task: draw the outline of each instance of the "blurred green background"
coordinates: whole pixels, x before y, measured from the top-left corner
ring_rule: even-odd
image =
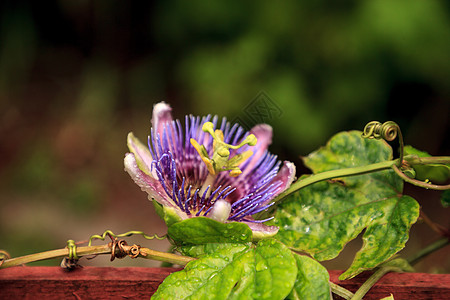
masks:
[[[272,152],[297,163],[300,174],[308,171],[301,165],[300,158],[324,144],[334,134],[343,130],[361,129],[371,120],[394,120],[401,125],[406,142],[435,155],[449,155],[450,59],[450,3],[444,0],[304,1],[262,2],[244,1],[93,1],[1,1],[0,10],[0,249],[6,249],[14,256],[63,247],[68,239],[83,240],[108,228],[118,233],[134,230],[164,234],[165,229],[146,197],[123,170],[123,158],[126,151],[126,135],[131,130],[144,141],[149,131],[152,106],[162,100],[172,104],[174,116],[216,114],[250,127],[260,121],[270,123],[274,130]],[[440,192],[425,191],[408,186],[407,192],[414,195],[430,218],[449,228],[448,209],[442,209],[439,202]],[[422,222],[412,228],[411,239],[403,253],[410,254],[439,237]],[[446,248],[419,264],[418,270],[425,272],[449,272],[450,256]],[[362,241],[349,243],[341,257],[326,263],[329,268],[345,270]],[[158,266],[156,262],[115,260],[113,266],[133,265]],[[160,250],[167,250],[168,243],[129,239]],[[85,265],[110,265],[107,258],[97,258],[91,261],[81,261]],[[40,264],[59,264],[53,261]]]

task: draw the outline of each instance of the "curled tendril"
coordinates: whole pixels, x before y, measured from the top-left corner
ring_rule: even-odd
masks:
[[[116,258],[122,258],[128,255],[128,256],[132,258],[136,258],[140,256],[147,256],[146,252],[141,252],[141,246],[135,244],[131,246],[129,246],[125,240],[118,240],[116,237],[115,239],[112,243],[111,258],[110,260],[112,261]]]
[[[111,231],[110,230],[106,230],[102,235],[92,235],[89,239],[88,246],[91,246],[93,240],[95,239],[99,239],[104,241],[107,236],[111,238],[111,239],[115,238],[124,237],[128,237],[134,235],[140,235],[146,239],[147,239],[151,240],[157,238],[155,239],[162,240],[166,238],[165,234],[162,238],[155,234],[156,235],[150,236],[146,235],[144,232],[140,231],[130,231],[122,234],[116,235]]]
[[[0,266],[2,265],[4,261],[11,258],[10,254],[6,251],[4,250],[0,250]]]
[[[67,247],[69,251],[68,259],[71,260],[78,260],[79,258],[76,251],[76,245],[74,240],[68,240],[67,243]]]
[[[383,139],[387,141],[393,141],[398,134],[400,147],[399,152],[400,157],[399,158],[399,167],[402,163],[403,159],[403,148],[404,146],[403,139],[400,128],[396,123],[392,121],[388,121],[383,123],[376,121],[370,121],[364,128],[362,136],[364,138],[368,138]]]

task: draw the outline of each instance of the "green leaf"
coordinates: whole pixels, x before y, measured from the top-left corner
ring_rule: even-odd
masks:
[[[239,246],[239,244],[237,243],[206,243],[208,244],[194,245],[187,245],[178,247],[177,250],[181,252],[183,255],[192,257],[197,258],[199,258],[205,255],[214,253],[223,249],[225,249],[229,247]],[[252,243],[247,243],[248,246]]]
[[[222,223],[206,217],[197,217],[195,218],[187,219],[172,225],[168,228],[168,236],[174,241],[176,245],[193,245],[213,243],[239,243],[244,244],[252,241],[252,232],[248,225],[238,222],[226,223]]]
[[[432,182],[443,183],[450,179],[450,165],[446,164],[428,164],[426,165],[413,165],[412,167],[415,171],[415,177],[416,179],[424,181],[428,179]],[[404,147],[404,155],[415,155],[419,157],[432,157],[427,152],[421,151],[416,149],[409,145]]]
[[[351,278],[365,270],[373,268],[391,257],[405,246],[410,227],[417,220],[419,213],[419,204],[412,197],[402,195],[403,182],[391,169],[368,174],[341,178],[337,180],[317,183],[302,189],[280,204],[275,215],[275,225],[281,227],[276,237],[288,246],[300,251],[305,251],[319,261],[331,259],[337,256],[346,244],[365,229],[363,246],[357,254],[350,268],[341,275],[341,279]],[[305,158],[305,164],[316,173],[330,170],[367,165],[392,159],[392,150],[383,140],[363,139],[358,131],[338,133],[330,140],[327,145]]]
[[[291,293],[286,299],[317,299],[324,300],[331,299],[331,293],[329,283],[329,274],[326,268],[312,258],[302,255],[294,254],[297,263],[298,273],[294,288]]]
[[[239,244],[229,245],[210,254],[204,256],[187,264],[184,270],[169,275],[159,287],[152,299],[284,299],[293,288],[297,272],[296,262],[290,250],[285,245],[275,240],[271,239],[259,242],[257,246],[251,246]]]
[[[264,239],[266,240],[261,240],[255,250],[255,265],[254,269],[255,273],[255,291],[252,296],[254,299],[283,299],[289,294],[293,287],[297,274],[297,268],[295,260],[291,251],[283,244],[273,239]]]

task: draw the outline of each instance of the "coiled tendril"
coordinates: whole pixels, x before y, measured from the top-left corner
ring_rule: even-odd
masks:
[[[140,235],[146,239],[150,240],[155,239],[162,240],[166,238],[166,236],[159,237],[158,235],[149,236],[144,233],[145,232],[139,231],[131,231],[121,234],[115,235],[112,231],[108,230],[107,230],[101,235],[92,235],[89,240],[88,245],[89,246],[91,246],[93,240],[95,239],[99,239],[104,241],[108,235],[112,240],[115,238],[124,237],[128,237],[134,235]]]
[[[401,166],[403,159],[403,149],[404,145],[403,143],[403,139],[400,128],[396,123],[392,121],[388,121],[383,123],[376,121],[370,121],[364,128],[362,136],[364,138],[368,138],[383,139],[387,141],[393,141],[399,135],[399,142],[400,146],[399,153],[400,156],[398,165]]]

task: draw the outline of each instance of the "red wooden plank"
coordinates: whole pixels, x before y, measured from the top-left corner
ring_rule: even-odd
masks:
[[[364,298],[365,300],[380,299],[388,296],[392,293],[395,300],[424,299],[441,299],[446,300],[450,299],[450,274],[438,274],[416,273],[389,273],[384,276],[375,284]],[[329,271],[331,281],[353,292],[354,292],[373,274],[370,272],[365,272],[350,280],[340,281],[338,278],[344,271]]]
[[[0,299],[107,299],[148,298],[153,295],[160,283],[171,273],[180,269],[172,268],[133,268],[95,267],[86,267],[73,270],[69,272],[57,267],[14,267],[0,270]]]
[[[58,267],[15,267],[0,270],[0,299],[125,299],[133,297],[144,297],[149,298],[156,290],[158,286],[166,276],[180,269],[174,268],[140,268],[86,267],[67,272]],[[396,300],[409,299],[450,299],[450,274],[393,273],[389,273],[382,278],[370,291],[364,299],[378,299],[393,294]],[[352,291],[356,291],[359,286],[369,277],[371,273],[364,273],[353,279],[339,282],[338,277],[343,271],[330,271],[330,280]]]

